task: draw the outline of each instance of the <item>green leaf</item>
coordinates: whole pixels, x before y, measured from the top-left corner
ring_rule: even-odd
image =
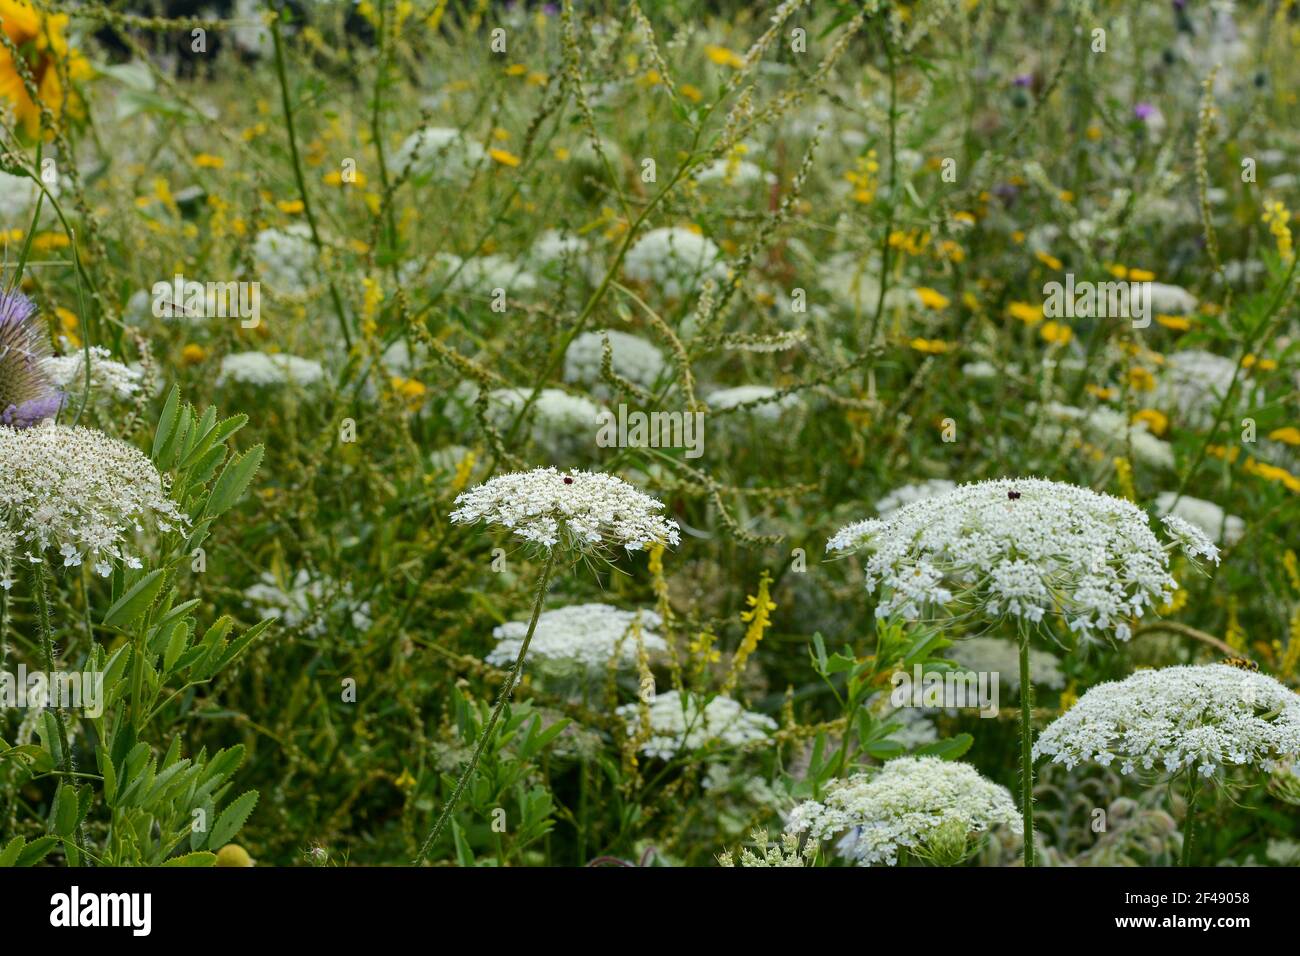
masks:
[[[49,836],[44,836],[32,841],[19,855],[16,865],[20,867],[30,867],[43,860],[59,841],[57,837]]]
[[[219,850],[236,835],[251,813],[258,799],[258,791],[248,791],[237,798],[223,810],[212,829],[208,845]]]
[[[14,867],[25,844],[25,838],[21,836],[15,836],[0,852],[0,868]]]
[[[230,461],[217,479],[209,499],[206,514],[213,516],[220,515],[236,503],[246,490],[261,463],[264,449],[262,445],[257,445]]]
[[[175,428],[179,406],[179,386],[173,385],[167,397],[154,438],[151,456],[156,462],[159,458],[160,453],[170,438]]]
[[[164,571],[160,569],[147,573],[110,607],[103,620],[104,626],[115,627],[125,627],[142,614],[155,600],[165,581]]]
[[[923,745],[913,752],[917,755],[928,755],[937,756],[947,760],[956,760],[965,754],[973,744],[973,736],[967,733],[961,733],[953,737],[944,739]]]

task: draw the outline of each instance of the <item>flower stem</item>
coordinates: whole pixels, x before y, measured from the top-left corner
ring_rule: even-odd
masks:
[[[1033,691],[1029,671],[1029,643],[1027,634],[1020,634],[1020,673],[1021,799],[1023,820],[1024,864],[1025,868],[1034,867],[1033,792],[1033,779],[1031,717]]]
[[[1194,771],[1190,769],[1187,773],[1187,794],[1184,824],[1183,843],[1180,862],[1180,866],[1189,868],[1192,859],[1195,833],[1195,817],[1197,800],[1199,793],[1199,788]]]
[[[37,603],[39,627],[47,672],[47,681],[50,687],[54,687],[56,669],[50,613],[45,581],[45,567],[43,561],[33,565],[33,589]],[[73,777],[75,771],[64,709],[61,703],[54,708],[62,761],[62,768],[65,775]],[[78,842],[81,847],[86,845],[84,824],[78,824]],[[79,854],[74,854],[77,860],[79,865]]]
[[[417,864],[423,860],[447,824],[476,768],[488,742],[491,738],[507,701],[517,682],[540,615],[555,562],[555,547],[549,550],[545,565],[538,581],[528,629],[508,678],[502,686],[493,711],[488,722],[480,736],[470,762],[462,772],[450,797],[445,804],[433,829],[421,848],[416,860]]]

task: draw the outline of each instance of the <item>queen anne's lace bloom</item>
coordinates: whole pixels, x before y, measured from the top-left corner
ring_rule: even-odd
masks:
[[[1154,399],[1157,406],[1173,411],[1182,419],[1195,426],[1205,426],[1211,423],[1223,398],[1227,393],[1236,370],[1236,363],[1230,359],[1204,350],[1184,350],[1168,354],[1158,379]],[[1244,379],[1238,383],[1237,398],[1242,400]]]
[[[663,355],[656,346],[639,337],[615,330],[585,332],[576,337],[566,350],[564,378],[566,382],[586,384],[593,387],[592,392],[603,397],[608,394],[608,386],[601,380],[604,340],[608,338],[611,349],[611,363],[614,373],[646,389],[654,386],[664,367]]]
[[[958,486],[948,479],[929,479],[916,483],[903,485],[891,491],[876,503],[876,509],[880,517],[886,517],[901,507],[916,501],[948,493]]]
[[[725,410],[747,405],[744,412],[766,421],[777,421],[785,411],[800,405],[797,395],[789,394],[777,398],[778,390],[769,386],[755,385],[745,385],[711,392],[707,398],[708,405],[715,411]]]
[[[142,373],[112,359],[110,350],[102,347],[91,346],[90,389],[92,398],[125,400],[130,398],[139,390]],[[78,351],[64,356],[51,357],[44,360],[44,369],[54,384],[66,393],[78,393],[85,385],[84,352]]]
[[[1269,676],[1224,664],[1142,670],[1121,681],[1098,684],[1086,692],[1074,706],[1045,729],[1034,746],[1034,757],[1047,755],[1070,768],[1089,759],[1106,767],[1118,759],[1125,775],[1136,770],[1175,772],[1195,766],[1203,776],[1209,776],[1225,765],[1257,765],[1266,771],[1300,753],[1300,696]]]
[[[163,533],[185,525],[187,519],[166,493],[164,481],[149,459],[134,447],[93,429],[45,423],[25,430],[0,427],[0,562],[7,566],[16,556],[39,562],[47,550],[57,550],[64,566],[77,566],[88,558],[103,577],[111,572],[113,560],[134,568],[142,564],[127,548],[128,540],[150,523]]]
[[[313,577],[306,569],[299,569],[286,589],[282,587],[276,576],[268,572],[263,573],[259,582],[245,589],[246,604],[275,616],[282,628],[295,629],[305,625],[303,633],[312,637],[322,637],[328,634],[340,616],[351,608],[349,615],[354,628],[363,633],[371,627],[370,605],[367,601],[353,605],[351,585],[345,581],[341,584],[324,577]]]
[[[895,865],[900,849],[924,853],[935,836],[959,831],[968,837],[1002,824],[1019,833],[1023,826],[1008,790],[984,778],[970,765],[926,756],[895,758],[874,774],[857,774],[847,780],[832,783],[823,801],[807,801],[793,808],[787,823],[789,833],[807,832],[819,842],[843,834],[837,845],[838,852],[862,866],[877,864]]]
[[[312,385],[324,377],[323,367],[317,361],[280,353],[265,353],[253,351],[228,355],[223,358],[216,384],[220,386],[230,382],[256,386],[273,386],[291,383],[299,385]]]
[[[636,551],[655,543],[676,545],[680,542],[677,523],[660,515],[665,505],[612,475],[574,470],[564,473],[550,467],[500,475],[457,496],[452,522],[469,523],[481,521],[510,529],[518,537],[548,549],[560,544],[582,551],[617,546]]]
[[[726,271],[717,246],[709,239],[689,229],[675,227],[654,229],[641,236],[629,250],[622,265],[628,278],[649,283],[669,298],[679,298],[692,291],[706,278],[718,280],[725,277]]]
[[[634,665],[639,654],[635,632],[639,622],[641,644],[647,653],[653,655],[667,651],[667,644],[654,630],[662,626],[662,618],[651,610],[627,611],[605,604],[592,603],[569,606],[548,611],[540,614],[529,650],[529,663],[545,673],[561,674],[603,671],[613,659],[620,666]],[[512,666],[528,629],[528,622],[512,621],[494,628],[493,633],[498,642],[486,659],[489,664],[500,667]]]
[[[294,223],[282,229],[264,229],[255,236],[252,252],[260,280],[266,282],[272,291],[285,295],[301,295],[309,291],[315,280],[314,271],[318,255],[306,223]]]
[[[530,435],[535,443],[551,452],[559,461],[570,462],[583,451],[592,447],[603,408],[584,396],[571,394],[560,389],[546,388],[541,390],[529,411],[530,421]],[[515,388],[493,390],[489,395],[488,415],[498,428],[506,429],[527,401],[530,390]]]
[[[768,716],[749,711],[732,698],[720,695],[713,698],[702,708],[700,698],[687,694],[685,700],[676,690],[657,695],[650,707],[650,734],[639,750],[649,756],[668,760],[682,753],[697,750],[707,746],[738,747],[761,740],[777,728],[776,722]],[[633,703],[619,707],[616,712],[628,722],[628,734],[635,736],[640,732],[640,704]]]
[[[1213,541],[1222,541],[1227,545],[1235,544],[1244,535],[1245,523],[1239,516],[1225,514],[1222,508],[1213,502],[1185,495],[1179,497],[1176,492],[1167,491],[1159,494],[1156,500],[1156,510],[1161,515],[1172,514],[1199,528]]]
[[[1168,572],[1167,549],[1151,530],[1145,513],[1132,503],[1080,487],[1038,479],[999,479],[961,486],[948,494],[907,504],[887,518],[861,521],[843,528],[827,543],[830,551],[867,550],[866,583],[869,591],[883,590],[876,614],[914,620],[950,604],[952,611],[994,621],[1006,615],[1037,625],[1047,613],[1062,614],[1072,630],[1112,632],[1120,641],[1130,638],[1127,620],[1167,601],[1177,584]],[[1217,549],[1199,530],[1170,515],[1163,522],[1187,555],[1218,559]]]
[[[485,151],[478,142],[463,136],[455,128],[431,127],[416,132],[407,137],[395,155],[393,166],[399,173],[410,167],[412,176],[418,180],[426,180],[445,185],[463,185],[469,181],[475,170],[485,159]]]
[[[1019,664],[1019,647],[1012,641],[989,637],[975,637],[957,641],[948,652],[949,656],[963,667],[973,672],[995,674],[1014,692],[1018,692],[1020,683]],[[1058,658],[1049,652],[1030,647],[1029,654],[1030,678],[1034,687],[1063,688],[1066,682]]]

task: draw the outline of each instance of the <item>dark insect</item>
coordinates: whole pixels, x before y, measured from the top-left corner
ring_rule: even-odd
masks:
[[[1259,665],[1254,661],[1239,657],[1226,657],[1220,663],[1248,671],[1259,672]]]
[[[566,475],[563,479],[563,483],[567,485],[573,484],[573,478]]]
[[[1021,493],[1012,489],[1007,492],[1007,496],[1009,500],[1016,500],[1021,497]]]

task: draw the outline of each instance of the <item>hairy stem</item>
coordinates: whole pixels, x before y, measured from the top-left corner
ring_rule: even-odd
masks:
[[[1021,746],[1021,797],[1024,838],[1024,867],[1034,867],[1033,792],[1032,736],[1031,725],[1031,715],[1033,694],[1029,668],[1029,644],[1028,635],[1020,634],[1020,724]]]

